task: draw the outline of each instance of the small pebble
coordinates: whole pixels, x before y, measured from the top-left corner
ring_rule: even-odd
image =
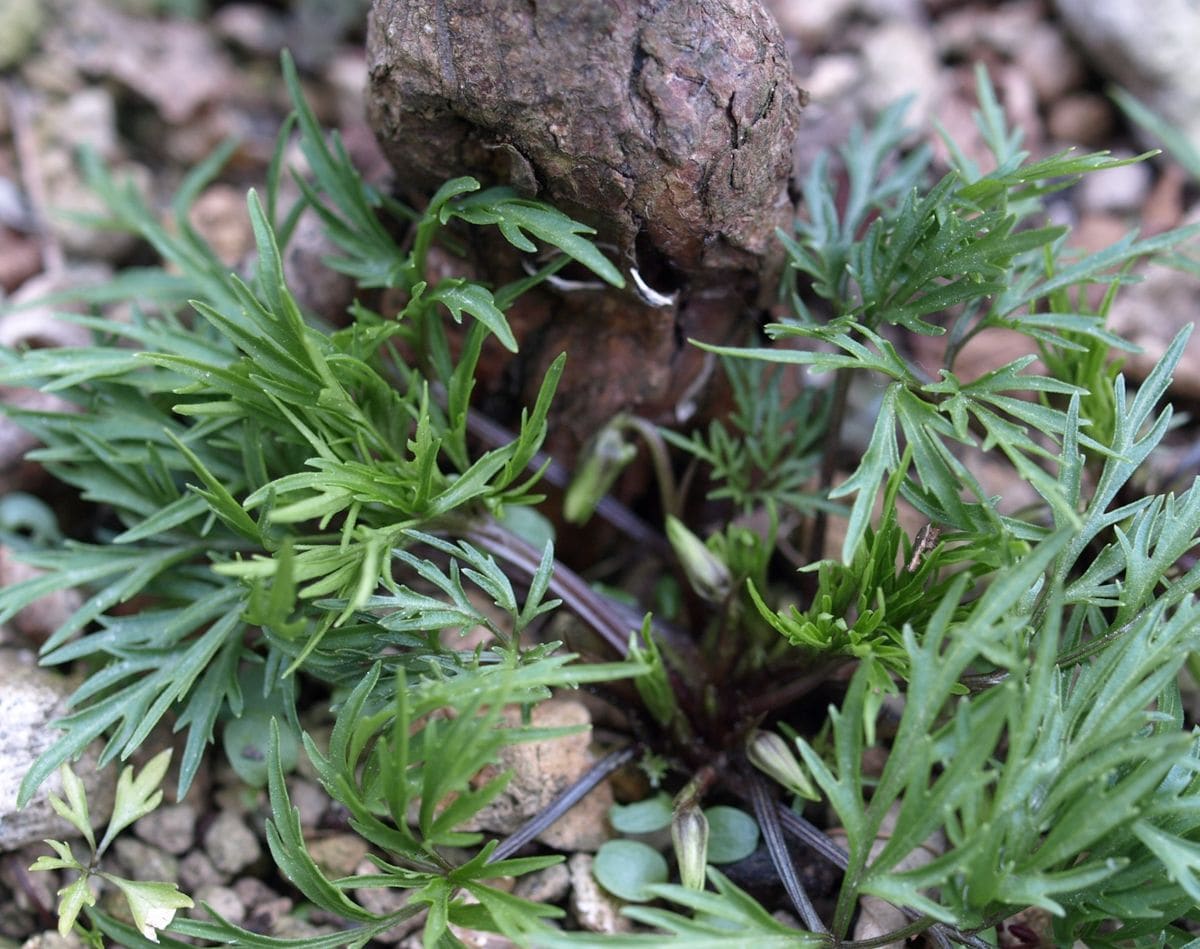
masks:
[[[220,261],[227,267],[235,268],[254,246],[254,239],[249,219],[244,190],[225,184],[214,184],[200,194],[188,212],[188,219],[197,232],[210,246]]]
[[[204,886],[223,883],[228,880],[229,875],[217,869],[204,851],[200,850],[193,850],[182,858],[179,864],[179,882],[181,889],[190,893]]]
[[[349,833],[336,833],[307,841],[307,847],[312,860],[329,876],[335,878],[351,875],[366,855],[368,848],[367,842],[359,834]]]
[[[246,909],[240,897],[232,888],[217,884],[209,884],[191,892],[196,905],[191,909],[190,914],[193,918],[200,919],[213,918],[200,903],[207,903],[222,919],[239,926],[246,917]]]
[[[175,857],[156,847],[142,842],[131,836],[121,836],[116,839],[113,845],[113,851],[125,870],[125,874],[128,878],[139,881],[163,882],[176,883],[179,879],[179,862]]]
[[[20,949],[83,949],[83,944],[79,937],[73,932],[64,937],[53,931],[47,931],[34,936],[22,943]]]
[[[278,918],[275,924],[271,929],[271,935],[279,939],[308,939],[332,933],[336,931],[335,927],[328,925],[318,926],[291,915],[283,915]]]
[[[1050,103],[1081,87],[1086,79],[1086,70],[1080,57],[1068,43],[1060,30],[1049,23],[1039,21],[1014,48],[1016,64],[1029,79],[1041,103]]]
[[[603,889],[592,874],[594,856],[584,853],[578,853],[570,857],[567,864],[571,883],[570,908],[579,925],[589,931],[606,934],[632,931],[632,921],[619,912],[624,903]]]
[[[812,71],[800,79],[801,83],[810,95],[810,101],[816,103],[832,103],[853,91],[862,78],[862,66],[859,56],[847,53],[822,56],[815,61]]]
[[[220,811],[204,837],[204,847],[216,868],[227,873],[236,873],[258,860],[263,852],[257,838],[245,823],[235,814],[229,811]]]
[[[928,30],[910,22],[895,20],[875,28],[863,42],[864,74],[860,88],[864,103],[871,112],[878,114],[899,99],[911,94],[914,98],[906,119],[915,126],[923,125],[928,119],[939,89],[940,67],[935,46]]]
[[[292,804],[299,812],[301,826],[305,828],[315,828],[319,826],[330,802],[328,795],[317,783],[293,776],[287,780],[289,796]]]
[[[1112,131],[1114,119],[1112,108],[1106,98],[1092,93],[1073,93],[1060,98],[1051,105],[1047,118],[1047,129],[1051,138],[1064,143],[1092,147],[1102,146],[1107,143]]]
[[[514,896],[542,904],[558,903],[570,890],[570,871],[565,863],[560,863],[518,878],[513,890]]]
[[[240,900],[247,906],[253,906],[269,902],[278,899],[280,894],[259,879],[252,877],[240,877],[232,885]]]
[[[1148,163],[1141,162],[1107,169],[1086,175],[1079,186],[1078,199],[1081,209],[1086,213],[1118,213],[1133,212],[1140,209],[1148,197],[1152,182],[1152,174]]]
[[[161,806],[136,822],[133,827],[135,833],[143,840],[160,848],[170,854],[181,855],[187,852],[194,843],[196,816],[195,810],[187,803]]]
[[[785,35],[795,35],[807,44],[815,47],[820,45],[833,36],[853,11],[857,0],[823,0],[817,3],[810,0],[772,0],[768,5]]]
[[[353,890],[353,898],[363,906],[375,914],[384,915],[398,911],[407,903],[413,891],[387,887],[361,887]],[[363,860],[355,869],[355,875],[360,876],[373,875],[379,872],[377,867],[368,860]],[[400,928],[406,933],[414,926],[400,924]]]
[[[247,905],[246,927],[256,931],[278,933],[283,923],[289,918],[294,906],[293,900],[287,897],[281,896],[264,902]]]

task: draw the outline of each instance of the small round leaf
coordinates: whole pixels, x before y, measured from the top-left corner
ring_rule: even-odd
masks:
[[[268,764],[267,753],[271,715],[264,711],[246,711],[243,716],[226,723],[223,735],[223,746],[230,765],[241,780],[252,787],[265,787],[267,783]],[[280,755],[283,771],[288,772],[295,768],[298,760],[300,747],[298,738],[290,727],[280,725]]]
[[[672,805],[670,797],[661,791],[658,795],[629,805],[613,805],[609,811],[609,819],[613,829],[623,834],[634,834],[651,833],[668,827],[672,819]]]
[[[647,885],[667,882],[668,876],[668,866],[664,857],[657,851],[642,842],[627,840],[611,840],[602,845],[596,855],[593,867],[594,876],[605,889],[620,898],[632,902],[645,902],[654,899],[654,895],[645,889]]]
[[[759,831],[756,821],[746,813],[733,807],[718,805],[708,808],[704,812],[709,822],[708,858],[709,864],[722,864],[735,862],[749,856],[758,847]]]

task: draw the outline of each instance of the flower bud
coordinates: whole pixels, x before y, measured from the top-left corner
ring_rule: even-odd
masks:
[[[697,802],[693,799],[675,808],[671,825],[671,834],[682,885],[690,889],[703,890],[705,886],[709,829],[709,822]]]
[[[747,742],[747,757],[754,766],[794,793],[810,800],[820,800],[820,796],[810,779],[784,739],[774,732],[755,730]]]
[[[709,602],[720,602],[727,597],[732,587],[732,576],[726,564],[680,521],[672,515],[668,515],[666,521],[667,538],[680,562],[691,586],[698,595]]]
[[[567,489],[563,505],[563,516],[568,523],[582,524],[589,520],[601,498],[609,491],[618,476],[636,455],[636,447],[625,440],[622,434],[622,421],[619,416],[602,428],[586,449],[575,475]]]

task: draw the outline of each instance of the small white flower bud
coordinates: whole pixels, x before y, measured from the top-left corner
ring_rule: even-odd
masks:
[[[820,796],[812,782],[784,739],[774,732],[756,730],[747,741],[747,757],[754,766],[794,793],[811,800],[819,800]]]
[[[708,548],[699,538],[674,516],[668,515],[666,521],[667,538],[680,562],[691,586],[699,596],[710,602],[720,602],[728,596],[732,586],[732,577],[727,565]]]

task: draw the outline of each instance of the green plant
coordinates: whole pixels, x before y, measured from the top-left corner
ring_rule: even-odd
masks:
[[[79,861],[66,841],[46,840],[57,857],[40,856],[30,869],[36,871],[66,870],[77,872],[77,877],[59,891],[59,933],[65,937],[71,932],[82,909],[95,905],[94,877],[116,887],[124,899],[137,930],[145,938],[157,943],[157,931],[170,923],[178,909],[192,907],[193,900],[179,892],[175,883],[132,881],[98,869],[98,863],[118,833],[156,808],[162,799],[161,785],[172,753],[168,749],[150,760],[135,779],[132,768],[124,768],[117,784],[112,814],[103,837],[97,846],[90,820],[84,784],[66,764],[59,769],[66,802],[51,794],[50,801],[55,811],[78,831],[88,845],[91,855],[86,863]],[[103,947],[99,929],[86,933],[94,946]]]
[[[1130,481],[1172,422],[1164,402],[1186,333],[1133,394],[1108,356],[1123,344],[1105,328],[1105,308],[1136,262],[1193,236],[1192,228],[1072,258],[1062,228],[1043,224],[1043,198],[1087,172],[1121,163],[1104,154],[1027,159],[981,72],[979,124],[997,165],[986,173],[955,150],[951,172],[930,184],[928,149],[903,155],[902,106],[853,136],[841,153],[849,196],[839,203],[832,158],[817,162],[804,186],[805,216],[784,240],[792,266],[783,294],[792,316],[765,329],[788,346],[718,347],[737,409],[699,433],[661,432],[645,420],[623,416],[597,437],[568,496],[569,519],[586,520],[634,453],[630,432],[650,445],[663,494],[663,547],[684,593],[665,623],[597,592],[556,557],[542,521],[536,546],[518,536],[515,512],[541,504],[532,470],[563,361],[557,359],[511,442],[481,451],[467,433],[475,371],[486,341],[517,348],[504,311],[522,292],[574,259],[619,288],[622,276],[563,214],[465,178],[447,182],[420,213],[366,187],[316,125],[285,62],[312,182],[301,186],[364,292],[343,328],[305,319],[283,282],[280,254],[299,212],[277,207],[280,145],[264,196],[249,199],[260,263],[250,283],[228,275],[185,223],[187,202],[220,166],[220,153],[184,184],[171,232],[93,162],[90,171],[117,224],[142,234],[177,272],[132,272],[90,298],[96,304],[136,292],[148,304],[128,323],[71,316],[97,334],[93,347],[0,355],[0,383],[43,385],[75,403],[79,413],[39,417],[8,410],[45,442],[33,457],[108,513],[91,539],[57,542],[51,530],[24,557],[47,574],[0,593],[0,619],[52,588],[82,586],[90,598],[45,647],[44,662],[89,664],[63,737],[27,776],[23,796],[96,736],[108,735],[105,760],[131,754],[169,710],[187,732],[179,791],[186,789],[219,720],[275,719],[266,756],[271,856],[309,902],[346,921],[348,930],[302,942],[307,947],[358,945],[423,909],[425,945],[458,945],[453,926],[497,931],[525,945],[589,944],[593,937],[548,926],[558,909],[518,900],[487,881],[547,867],[557,854],[515,855],[607,773],[633,760],[669,791],[612,814],[618,831],[671,827],[675,864],[633,840],[616,841],[596,871],[613,889],[660,902],[625,911],[656,932],[604,938],[606,943],[716,945],[850,945],[861,896],[878,896],[902,908],[910,922],[887,940],[928,932],[938,944],[992,945],[1005,918],[1032,906],[1051,913],[1056,944],[1184,946],[1200,919],[1200,747],[1188,726],[1176,677],[1198,638],[1200,491],[1142,497]],[[505,745],[551,736],[502,712],[592,682],[626,708],[636,734],[543,813],[502,842],[463,829],[507,780],[477,778]],[[322,783],[371,846],[377,874],[331,881],[311,861],[284,782],[283,734],[299,727],[298,681],[328,698],[336,720],[327,748],[301,736]],[[453,277],[430,285],[425,260],[434,240],[453,248],[455,228],[496,226],[519,251],[560,250],[527,280],[497,289]],[[735,858],[759,840],[801,928],[782,923],[737,883]],[[1030,355],[968,379],[955,372],[964,345],[995,328],[1027,337]],[[611,655],[591,662],[529,637],[556,606],[572,611]],[[1039,500],[1014,511],[980,485],[969,450],[1000,460]],[[855,463],[836,486],[854,385],[866,379],[878,401]],[[789,837],[836,870],[841,882],[825,914],[787,849]],[[215,921],[175,920],[166,932],[245,946],[296,945]],[[347,894],[361,886],[410,890],[403,909],[375,915]],[[936,377],[905,351],[914,334],[945,337]],[[794,366],[835,375],[832,383],[785,402]],[[143,937],[90,906],[89,924],[130,946]],[[406,303],[392,316],[368,306],[368,287],[399,288]],[[838,556],[823,558],[826,524],[847,517]],[[489,646],[456,650],[451,631],[488,631]],[[801,815],[809,799],[836,815],[839,833]],[[906,506],[927,523],[913,538],[901,526]],[[636,880],[614,866],[611,854],[635,854]],[[931,838],[944,841],[920,867],[909,858]],[[632,568],[664,569],[637,547]],[[693,459],[677,480],[670,447]],[[1091,286],[1107,287],[1106,303],[1088,304]],[[143,594],[137,613],[112,609]]]

